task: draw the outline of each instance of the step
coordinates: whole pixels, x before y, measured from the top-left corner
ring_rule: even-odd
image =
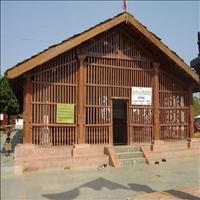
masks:
[[[37,158],[34,154],[34,156],[24,157],[15,157],[15,162],[22,161],[27,162],[31,160],[36,160],[34,161],[40,160],[55,159],[66,160],[64,159],[72,158],[72,156],[60,155],[56,155],[52,156],[54,155],[50,156],[52,155],[38,156]]]
[[[103,156],[91,156],[85,157],[87,156],[81,157],[69,158],[65,159],[57,158],[47,158],[35,160],[36,159],[29,160],[23,161],[25,162],[20,161],[16,161],[15,164],[16,165],[21,165],[25,167],[26,168],[45,169],[46,168],[67,168],[78,167],[89,166],[87,167],[93,166],[97,167],[100,165],[104,164],[108,164],[109,160],[109,156],[105,155],[101,155]]]
[[[122,159],[120,160],[121,164],[121,167],[125,167],[132,166],[138,164],[146,164],[147,162],[145,158],[136,158],[134,159]]]
[[[22,158],[22,159],[30,157],[36,157],[34,158],[42,157],[46,157],[63,156],[70,157],[72,153],[72,148],[70,147],[65,147],[67,146],[61,147],[41,147],[31,146],[30,144],[30,148],[28,145],[19,145],[21,146],[16,146],[15,151],[15,157],[18,159]]]
[[[73,157],[78,157],[90,155],[91,156],[99,156],[104,155],[104,146],[99,147],[97,146],[88,146],[84,147],[83,145],[83,148],[79,147],[74,148],[72,151]]]
[[[168,160],[169,159],[183,158],[186,157],[198,156],[200,155],[200,151],[197,149],[191,149],[187,150],[179,150],[173,151],[159,152],[155,152],[153,155],[153,159],[154,161],[158,161],[164,159]]]
[[[200,150],[200,148],[198,147],[193,147],[189,148],[179,145],[180,146],[175,147],[177,146],[166,146],[159,148],[158,147],[154,148],[154,152],[169,152],[180,151],[187,150],[185,151],[190,150],[192,150],[190,149],[195,150]]]
[[[176,150],[180,149],[180,150],[189,148],[188,147],[188,143],[185,141],[180,141],[178,142],[166,142],[162,144],[155,144],[154,147],[154,151],[158,152],[161,151]]]
[[[115,147],[115,151],[116,153],[127,152],[140,152],[140,150],[141,152],[140,147],[126,146],[117,146],[119,147]]]
[[[143,153],[141,152],[123,152],[121,153],[122,152],[116,154],[118,158],[119,159],[134,158],[143,157]]]
[[[31,159],[22,161],[20,160],[16,160],[15,163],[16,166],[23,166],[24,169],[33,169],[37,170],[39,169],[56,168],[63,168],[65,167],[66,159],[56,158],[41,158],[39,159]]]
[[[87,166],[89,167],[94,166],[92,167],[97,167],[103,164],[107,164],[108,166],[109,160],[109,156],[107,155],[103,155],[99,156],[95,156],[81,157],[77,157],[73,158],[71,163],[68,161],[66,161],[66,166],[73,167],[83,167]]]

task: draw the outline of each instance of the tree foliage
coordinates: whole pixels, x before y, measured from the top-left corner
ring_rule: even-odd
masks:
[[[193,98],[193,108],[194,114],[195,116],[200,115],[200,98],[199,98],[195,96]]]
[[[9,85],[8,81],[5,76],[1,76],[0,79],[0,113],[4,113],[8,115],[13,115],[18,113],[19,111],[19,105],[18,101],[16,97],[12,91]]]

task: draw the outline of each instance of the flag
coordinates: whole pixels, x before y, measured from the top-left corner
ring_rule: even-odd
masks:
[[[123,0],[123,8],[125,12],[127,8],[127,1],[125,0]]]

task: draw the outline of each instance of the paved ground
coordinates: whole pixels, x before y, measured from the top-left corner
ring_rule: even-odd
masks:
[[[2,181],[1,188],[1,200],[16,200],[31,199],[38,200],[42,199],[49,200],[72,200],[76,199],[83,200],[104,200],[108,199],[118,200],[136,197],[142,197],[138,195],[160,191],[166,191],[174,196],[178,198],[195,200],[200,199],[199,193],[190,193],[187,190],[183,191],[179,188],[191,187],[190,191],[198,185],[200,185],[200,157],[187,158],[171,161],[157,165],[150,166],[148,165],[137,165],[131,168],[114,169],[110,167],[100,170],[93,168],[85,168],[69,170],[56,169],[52,170],[43,170],[25,173],[21,176],[14,175],[13,161],[11,157],[6,157],[2,153],[1,180]],[[150,197],[147,199],[152,199],[154,197]]]
[[[185,199],[190,200],[199,200],[200,198],[200,185],[195,185],[197,186],[191,186],[183,188],[178,188],[180,189],[176,190],[173,189],[162,192],[156,192],[139,195],[135,196],[137,197],[129,198],[129,200],[181,200]]]

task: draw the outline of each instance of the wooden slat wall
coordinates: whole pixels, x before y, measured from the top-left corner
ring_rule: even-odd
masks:
[[[187,138],[188,130],[188,94],[187,87],[173,76],[166,72],[162,70],[161,70],[159,74],[159,94],[160,116],[160,139],[165,140],[180,140],[185,139]]]
[[[85,128],[86,138],[86,143],[93,144],[104,144],[112,142],[111,134],[112,126],[112,98],[129,99],[129,108],[128,112],[130,116],[129,122],[131,143],[134,142],[150,142],[152,133],[152,107],[147,107],[131,106],[130,99],[131,101],[131,90],[132,86],[145,87],[151,87],[152,71],[152,64],[149,56],[143,53],[143,52],[134,41],[127,37],[123,32],[116,30],[98,38],[95,38],[88,49],[86,63],[87,68],[86,83],[86,103],[85,107],[86,111],[86,123]]]
[[[52,60],[40,66],[33,71],[32,82],[32,143],[39,145],[51,145],[55,146],[64,145],[71,145],[77,143],[77,129],[76,120],[74,124],[56,124],[56,109],[57,103],[66,103],[75,104],[75,112],[76,114],[77,92],[77,79],[76,75],[77,71],[77,65],[75,49],[67,53],[63,54]]]
[[[32,78],[31,82],[32,86],[32,143],[39,145],[48,145],[59,146],[76,144],[78,142],[77,129],[77,86],[78,88],[77,73],[78,64],[77,59],[77,52],[81,52],[86,57],[84,65],[86,73],[84,71],[84,102],[82,107],[85,116],[82,124],[84,128],[84,133],[83,142],[90,144],[105,144],[112,143],[112,99],[124,99],[128,100],[128,111],[127,111],[129,143],[140,142],[152,142],[153,106],[135,106],[131,105],[131,89],[133,86],[138,87],[152,87],[153,65],[153,58],[140,45],[126,30],[120,30],[120,28],[115,28],[107,32],[98,36],[74,49],[67,52],[32,70]],[[185,139],[188,133],[188,90],[174,77],[162,69],[168,69],[161,65],[159,76],[159,108],[160,114],[159,118],[160,126],[160,139]],[[75,104],[75,124],[56,124],[56,105],[59,103],[70,103]]]

